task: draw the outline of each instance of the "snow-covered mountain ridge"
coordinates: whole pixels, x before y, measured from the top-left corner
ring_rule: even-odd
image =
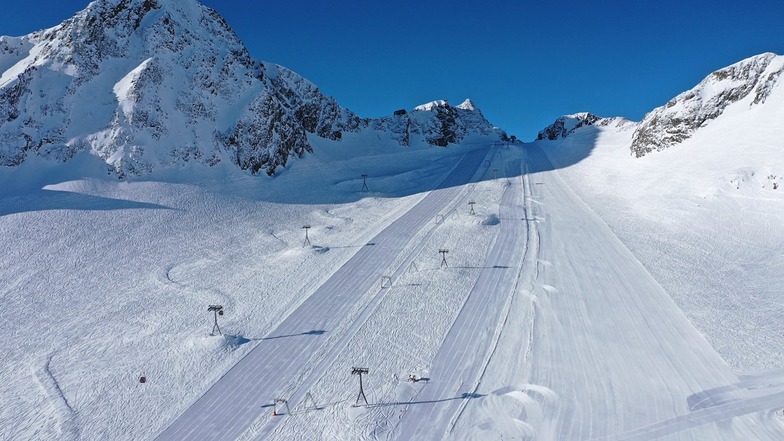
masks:
[[[54,27],[21,37],[0,37],[0,166],[16,166],[31,154],[62,162],[85,150],[101,157],[118,176],[147,174],[157,167],[170,167],[193,161],[211,165],[221,162],[234,163],[245,171],[273,173],[293,156],[300,157],[313,150],[307,134],[334,140],[342,139],[342,133],[373,129],[393,131],[393,138],[407,146],[411,134],[422,134],[423,140],[437,146],[460,141],[467,133],[503,134],[488,123],[477,109],[455,109],[448,104],[407,116],[397,116],[376,120],[361,118],[321,92],[314,84],[278,65],[254,60],[228,24],[213,10],[193,0],[95,0],[75,16]]]
[[[690,137],[698,129],[707,125],[724,113],[729,106],[743,106],[747,108],[764,104],[767,98],[779,83],[784,71],[784,57],[771,53],[765,53],[744,60],[712,73],[691,90],[681,93],[666,104],[647,114],[640,123],[635,131],[631,147],[633,156],[640,157],[655,150],[659,151],[673,146]]]
[[[780,79],[784,57],[764,53],[710,74],[693,89],[678,96],[667,105],[650,113],[642,121],[624,128],[584,126],[565,138],[536,142],[546,151],[558,172],[590,207],[597,212],[661,284],[720,353],[737,370],[760,371],[782,365],[780,341],[770,338],[771,346],[760,343],[772,335],[772,324],[781,322],[780,289],[783,274],[780,257],[784,240],[780,226],[784,220],[784,107],[784,91]],[[653,137],[650,144],[641,143],[641,132]],[[635,147],[648,147],[637,156]]]
[[[583,127],[593,126],[623,130],[634,130],[630,145],[630,151],[632,155],[639,158],[653,151],[661,151],[681,143],[690,138],[699,130],[709,125],[731,108],[741,112],[757,107],[764,106],[768,98],[779,84],[784,70],[784,57],[771,53],[765,53],[744,60],[711,73],[695,87],[676,96],[666,104],[651,111],[639,122],[634,122],[621,117],[605,118],[586,112],[563,116],[538,133],[537,140],[555,140],[565,138]]]

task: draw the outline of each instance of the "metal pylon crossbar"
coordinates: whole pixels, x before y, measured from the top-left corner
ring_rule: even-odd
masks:
[[[444,266],[448,267],[448,265],[445,257],[448,252],[448,250],[444,249],[439,249],[439,254],[440,252],[442,256],[441,267],[442,269]]]
[[[222,305],[208,305],[208,312],[214,312],[214,325],[212,330],[211,335],[215,335],[216,329],[218,334],[222,335],[221,331],[218,324],[217,317],[219,315],[223,315],[223,309]]]
[[[365,395],[363,387],[362,374],[369,374],[369,368],[361,368],[353,367],[351,373],[354,375],[359,375],[359,384],[360,388],[358,396],[355,405],[359,405],[360,401],[360,397],[364,401],[367,406],[369,404]]]

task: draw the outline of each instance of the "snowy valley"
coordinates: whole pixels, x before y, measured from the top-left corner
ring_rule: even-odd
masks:
[[[490,123],[470,99],[455,107],[442,99],[381,118],[359,117],[288,68],[253,59],[219,14],[192,0],[99,0],[59,26],[20,37],[0,37],[0,225],[5,251],[0,263],[3,335],[0,344],[0,439],[131,440],[275,439],[776,440],[784,438],[784,345],[777,336],[784,317],[784,154],[784,56],[764,53],[718,71],[637,122],[582,113],[561,117],[531,142],[516,141]],[[361,399],[355,367],[366,367]],[[225,314],[213,316],[207,305],[221,305]],[[216,316],[222,332],[211,336]]]

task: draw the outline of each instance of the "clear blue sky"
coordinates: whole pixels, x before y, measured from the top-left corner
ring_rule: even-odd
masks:
[[[436,99],[446,99],[456,105],[469,96],[493,123],[526,141],[562,114],[587,111],[604,116],[623,116],[636,120],[717,69],[762,52],[784,53],[784,0],[717,1],[713,0],[602,1],[548,1],[504,0],[484,2],[473,0],[412,0],[380,1],[356,0],[202,0],[226,18],[255,58],[278,63],[304,76],[362,117],[380,116]],[[0,34],[18,36],[59,23],[87,5],[87,0],[35,0],[31,2],[3,0]]]

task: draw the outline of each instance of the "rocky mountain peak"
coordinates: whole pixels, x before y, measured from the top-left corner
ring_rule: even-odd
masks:
[[[154,52],[160,50],[161,46],[172,51],[201,42],[219,43],[223,45],[242,48],[242,43],[227,24],[217,13],[193,0],[95,0],[72,18],[53,28],[42,31],[42,37],[53,42],[49,47],[65,50],[72,49],[89,51],[89,55],[98,57],[98,61],[112,57],[124,57],[136,55],[128,50]],[[82,63],[87,60],[74,60]]]
[[[466,99],[465,101],[456,107],[463,110],[474,111],[478,110],[478,109],[470,99]]]
[[[300,156],[312,150],[305,133],[339,140],[343,131],[358,131],[362,121],[322,93],[312,84],[284,68],[253,60],[238,37],[217,13],[193,0],[96,0],[72,18],[55,27],[21,37],[0,38],[0,142],[0,165],[19,165],[30,154],[65,162],[80,151],[90,151],[103,159],[120,176],[147,174],[157,167],[166,167],[193,161],[212,165],[226,160],[252,172],[273,173],[292,156]]]

